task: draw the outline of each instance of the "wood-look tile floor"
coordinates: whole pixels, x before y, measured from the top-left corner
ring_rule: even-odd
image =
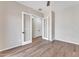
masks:
[[[22,46],[12,49],[1,52],[0,51],[0,56],[3,57],[79,57],[79,45],[77,45],[73,44],[60,41],[55,40],[52,42],[45,40],[44,41],[41,37],[37,37],[39,38],[33,39],[33,43]]]

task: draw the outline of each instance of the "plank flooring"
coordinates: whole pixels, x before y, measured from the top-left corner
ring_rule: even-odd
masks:
[[[45,40],[40,37],[33,39],[33,43],[18,47],[4,51],[0,52],[0,57],[79,57],[79,45],[77,45],[65,42],[55,40],[52,42]]]

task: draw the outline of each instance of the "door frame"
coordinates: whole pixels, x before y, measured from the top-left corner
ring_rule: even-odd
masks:
[[[31,27],[30,26],[31,30],[31,39],[32,37],[32,19],[34,16],[38,17],[42,19],[42,39],[44,35],[43,32],[44,34],[43,23],[44,18],[36,15],[34,14],[32,14],[22,11],[22,32],[24,32],[24,14],[29,15],[30,15],[31,19],[31,25],[30,23]],[[30,40],[26,42],[24,42],[24,34],[22,33],[21,32],[22,36],[21,34],[22,38],[22,45],[28,44],[33,42],[31,41],[33,40]]]
[[[31,40],[24,42],[24,33],[23,35],[24,29],[24,16],[25,14],[30,16],[31,25],[30,23],[31,27],[30,25],[31,31],[30,29],[31,34],[31,38],[32,36],[32,14],[30,14],[26,12],[23,11],[22,14],[22,34],[21,32],[22,36],[22,45],[23,45],[27,44],[32,43],[32,38],[31,39]]]
[[[42,27],[43,26],[45,25],[44,22],[46,22],[46,24],[47,24],[46,28],[47,26],[46,30],[47,28],[47,37],[45,37],[45,32],[44,34],[45,30],[45,27],[43,27],[43,33],[42,31],[43,35],[43,39],[48,40],[50,39],[48,39],[48,16],[45,18],[43,18],[43,23]],[[44,21],[46,20],[47,20],[47,21]]]

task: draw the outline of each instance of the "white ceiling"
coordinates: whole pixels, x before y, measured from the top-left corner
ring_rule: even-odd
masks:
[[[67,5],[70,6],[71,5],[75,5],[79,4],[79,1],[55,1],[54,4],[56,5],[60,5],[58,6],[65,5],[63,6]]]
[[[47,9],[46,3],[47,5],[47,1],[20,1],[18,2],[26,6],[33,8],[35,10],[40,11],[37,9],[41,8],[43,10],[39,12],[42,12],[46,7]]]
[[[41,8],[43,10],[41,11],[39,12],[44,12],[45,10],[46,8],[47,10],[47,5],[46,7],[47,1],[19,1],[19,3],[32,8],[35,10],[40,11],[37,9]],[[56,6],[68,6],[75,5],[79,4],[79,2],[77,1],[51,1],[51,7]]]

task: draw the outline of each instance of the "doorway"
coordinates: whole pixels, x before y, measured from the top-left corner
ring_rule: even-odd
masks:
[[[27,44],[32,43],[32,15],[24,12],[22,12],[22,45],[23,45]]]
[[[32,21],[32,38],[42,37],[42,18],[41,18],[37,16],[33,16]]]
[[[45,40],[53,41],[54,37],[54,29],[53,31],[54,27],[52,27],[52,24],[54,24],[52,21],[55,19],[52,18],[53,14],[52,12],[49,16],[46,17],[48,18],[43,18],[35,15],[24,12],[22,14],[22,43],[23,45],[27,44],[32,43],[32,38],[34,37],[35,38],[41,36],[42,36],[42,39],[47,39]],[[35,22],[34,23],[34,24],[31,23]],[[35,30],[34,28],[35,26]],[[50,18],[50,16],[51,16],[51,17]],[[36,26],[36,24],[37,24],[37,25]],[[54,26],[55,25],[53,25],[53,26]],[[40,30],[40,28],[41,28],[41,29]]]
[[[44,36],[42,32],[44,32],[43,29],[42,22],[43,24],[42,20],[44,20],[42,18],[35,15],[24,12],[22,12],[22,45],[23,45],[27,44],[32,43],[32,39],[35,38],[36,38],[40,36],[42,36],[40,37]]]

